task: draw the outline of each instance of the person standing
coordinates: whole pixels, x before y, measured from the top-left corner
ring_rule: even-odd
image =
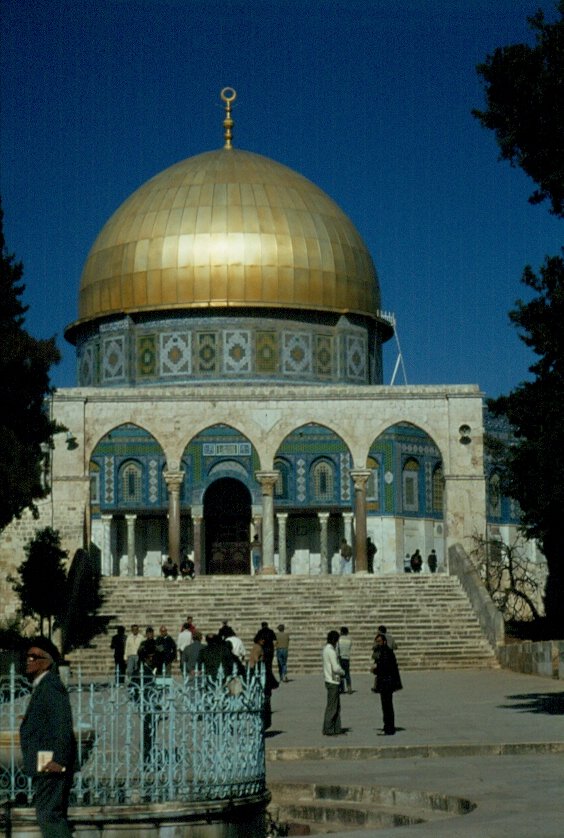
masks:
[[[56,671],[59,654],[54,644],[45,637],[36,637],[31,642],[26,657],[26,673],[32,681],[32,691],[30,700],[20,728],[20,739],[25,771],[33,780],[34,800],[38,824],[45,838],[69,838],[72,834],[67,819],[68,805],[77,753],[69,696]]]
[[[367,568],[369,573],[374,574],[374,561],[377,551],[377,547],[372,541],[370,537],[367,537],[366,551],[367,557]]]
[[[262,559],[262,551],[260,539],[258,534],[255,534],[251,546],[251,556],[253,571],[255,575],[259,574],[261,569]]]
[[[233,653],[243,665],[246,663],[247,653],[246,648],[242,640],[237,635],[234,629],[229,626],[228,628],[228,632],[224,639],[231,646]]]
[[[221,626],[218,631],[218,635],[222,640],[226,640],[230,635],[231,628],[229,625],[229,619],[223,618],[221,622]]]
[[[132,624],[130,634],[127,635],[125,646],[126,676],[129,680],[136,675],[139,666],[138,653],[142,638],[140,633],[138,624]]]
[[[193,641],[193,635],[189,627],[189,625],[186,621],[182,626],[181,630],[178,635],[176,643],[181,670],[183,670],[183,665],[184,651]]]
[[[118,684],[123,683],[125,679],[126,664],[125,655],[126,637],[124,625],[117,626],[116,634],[111,637],[111,648],[114,654],[114,667],[116,682]]]
[[[437,569],[437,557],[435,549],[433,548],[428,556],[427,561],[428,566],[431,573],[435,573]]]
[[[388,646],[386,635],[379,632],[376,636],[376,644],[379,650],[373,671],[376,676],[376,686],[375,691],[380,694],[383,718],[383,735],[394,735],[396,731],[395,724],[395,717],[393,703],[393,692],[403,689],[395,654]]]
[[[413,573],[420,573],[422,569],[423,561],[419,549],[415,549],[417,550],[412,554],[410,561],[411,569]]]
[[[341,724],[339,687],[344,671],[339,664],[336,649],[339,638],[339,633],[334,630],[328,632],[327,641],[322,653],[324,678],[327,694],[327,699],[323,723],[322,734],[328,736],[339,735],[343,733]]]
[[[343,538],[340,545],[340,574],[343,575],[352,573],[352,557],[353,553],[351,545],[349,545],[345,537]]]
[[[157,675],[162,675],[163,668],[166,676],[171,676],[172,664],[176,658],[177,650],[176,644],[174,640],[168,633],[166,625],[161,625],[159,631],[159,636],[155,642],[156,649],[154,661]]]
[[[280,681],[287,682],[287,665],[289,648],[290,636],[286,630],[284,623],[277,626],[276,641],[276,656],[278,665]]]
[[[350,637],[348,627],[344,626],[340,628],[340,634],[337,647],[338,660],[344,672],[344,675],[340,683],[340,689],[339,691],[342,695],[345,691],[349,694],[352,694],[352,684],[350,672],[350,661],[352,646],[352,640]]]
[[[192,675],[196,669],[198,662],[200,652],[203,647],[202,638],[202,633],[196,629],[193,634],[191,643],[183,648],[181,659],[181,669],[185,676]]]

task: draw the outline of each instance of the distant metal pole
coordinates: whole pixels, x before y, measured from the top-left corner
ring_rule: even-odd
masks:
[[[394,336],[397,344],[398,354],[393,373],[390,384],[394,385],[397,373],[400,367],[403,373],[404,383],[406,385],[408,384],[407,377],[403,360],[403,356],[400,344],[396,321],[394,317],[393,327],[394,325]]]

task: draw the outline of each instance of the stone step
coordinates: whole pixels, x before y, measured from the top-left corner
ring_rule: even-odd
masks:
[[[91,648],[74,652],[71,659],[80,660],[86,677],[108,676],[114,667],[109,638],[119,623],[128,627],[135,621],[141,626],[166,624],[174,639],[186,615],[192,615],[197,626],[204,631],[216,631],[226,617],[249,648],[262,620],[266,619],[273,628],[283,621],[291,633],[290,668],[293,673],[317,672],[320,668],[320,653],[328,630],[347,624],[353,641],[353,672],[365,672],[370,665],[371,647],[377,624],[387,625],[398,644],[398,658],[402,669],[492,667],[497,665],[493,651],[482,635],[478,621],[457,579],[444,575],[413,575],[387,577],[359,576],[337,577],[201,577],[191,582],[174,582],[152,578],[104,578],[102,588],[105,601],[101,612],[111,617],[108,635],[95,638]]]

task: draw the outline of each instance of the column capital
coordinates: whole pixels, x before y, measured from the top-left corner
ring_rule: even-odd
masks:
[[[170,470],[166,470],[163,475],[168,490],[172,492],[180,490],[185,473],[183,470],[175,471]]]
[[[355,490],[359,490],[364,488],[372,472],[368,469],[354,469],[350,471],[350,475],[353,480]]]
[[[327,522],[330,516],[330,512],[317,512],[318,519],[323,522]]]
[[[276,518],[280,521],[287,521],[288,517],[288,513],[284,512],[276,512]]]
[[[138,519],[136,518],[138,517],[136,513],[127,513],[123,516],[127,522],[134,522]]]
[[[256,478],[261,485],[263,494],[272,496],[275,484],[279,478],[279,471],[258,471],[254,473]]]

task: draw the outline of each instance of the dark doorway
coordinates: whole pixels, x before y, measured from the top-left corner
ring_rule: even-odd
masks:
[[[205,543],[207,575],[220,574],[238,575],[250,573],[250,551],[249,534],[251,519],[251,495],[248,489],[239,481],[233,478],[222,478],[212,483],[204,495]]]

